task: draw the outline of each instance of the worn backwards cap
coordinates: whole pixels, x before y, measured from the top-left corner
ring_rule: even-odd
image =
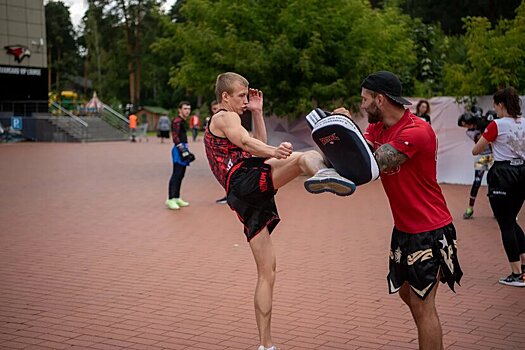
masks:
[[[376,92],[384,94],[395,102],[401,105],[411,105],[412,103],[402,97],[401,98],[402,91],[402,87],[400,81],[396,75],[388,71],[380,71],[371,74],[362,81],[361,87]]]

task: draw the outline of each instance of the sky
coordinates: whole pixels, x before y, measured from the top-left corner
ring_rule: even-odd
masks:
[[[81,22],[83,16],[87,8],[87,0],[61,0],[69,7],[71,16],[71,20],[75,28],[78,28]],[[169,9],[176,0],[166,0],[164,6],[162,7],[165,11]],[[46,3],[50,0],[46,0],[45,3]]]

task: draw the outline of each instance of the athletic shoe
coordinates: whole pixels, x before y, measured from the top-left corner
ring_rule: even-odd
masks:
[[[166,207],[171,210],[176,210],[180,209],[180,208],[175,199],[167,199],[165,203]]]
[[[226,196],[224,197],[216,200],[217,205],[218,204],[226,204],[227,202],[227,198]]]
[[[175,198],[174,200],[179,207],[185,207],[189,206],[189,203],[185,201],[180,198]]]
[[[472,218],[473,214],[473,208],[469,207],[468,207],[463,215],[463,219],[468,219]]]
[[[306,180],[304,183],[305,188],[308,192],[316,194],[320,193],[327,192],[333,193],[339,196],[348,196],[352,194],[356,189],[356,185],[352,181],[345,178],[340,175],[332,168],[326,168],[320,170],[312,177]]]
[[[268,348],[266,348],[262,345],[260,345],[258,349],[259,350],[279,350],[274,346],[272,346]]]
[[[500,278],[499,283],[506,285],[520,287],[525,287],[525,285],[524,274],[516,275],[512,273],[510,275],[505,278]]]

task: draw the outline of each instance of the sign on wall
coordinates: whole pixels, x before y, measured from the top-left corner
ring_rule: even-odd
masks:
[[[18,131],[22,130],[22,117],[18,117],[14,116],[12,117],[11,118],[11,128]]]
[[[29,48],[23,45],[9,45],[4,47],[4,50],[5,48],[7,54],[10,55],[14,56],[16,62],[21,63],[22,60],[26,57],[30,57],[31,55]]]

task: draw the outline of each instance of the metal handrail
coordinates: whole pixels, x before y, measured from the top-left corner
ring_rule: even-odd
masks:
[[[64,129],[67,133],[76,138],[82,141],[86,141],[89,137],[88,128],[88,123],[83,120],[64,108],[59,104],[54,101],[50,101],[50,106],[55,108],[62,112],[66,121],[66,125],[57,124],[57,127]]]
[[[100,112],[100,117],[110,125],[118,129],[123,133],[127,133],[129,129],[129,123],[128,119],[121,114],[105,104],[103,104],[102,114]]]
[[[129,125],[129,120],[121,114],[116,111],[107,105],[105,104],[103,104],[103,109],[107,110],[109,112],[120,119],[124,122]]]
[[[84,127],[86,128],[88,127],[88,123],[76,116],[66,109],[54,101],[50,101],[51,106],[52,106],[58,109],[66,115],[72,119],[76,122],[80,124]]]

